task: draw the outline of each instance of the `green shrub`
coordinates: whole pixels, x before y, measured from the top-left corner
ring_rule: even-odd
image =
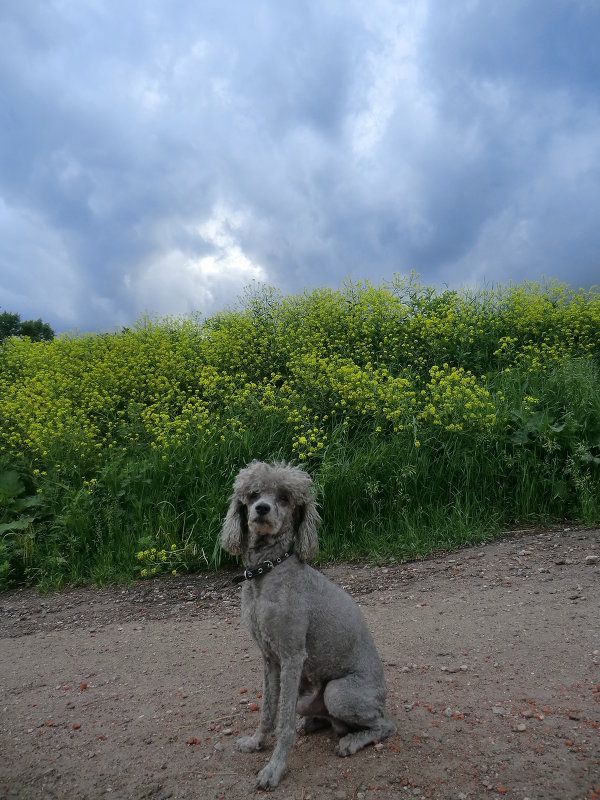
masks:
[[[320,557],[408,558],[482,539],[507,526],[567,519],[591,524],[600,520],[600,338],[600,293],[575,291],[557,283],[531,283],[480,291],[436,291],[418,284],[412,276],[377,285],[358,283],[288,297],[262,287],[248,291],[240,307],[207,318],[142,320],[133,328],[112,334],[62,337],[47,343],[8,338],[0,348],[0,556],[0,585],[30,581],[44,585],[125,580],[141,573],[194,570],[220,563],[218,536],[234,474],[252,458],[292,460],[306,466],[314,477],[323,514]]]

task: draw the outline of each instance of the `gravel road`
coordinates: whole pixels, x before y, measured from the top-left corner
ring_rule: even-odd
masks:
[[[516,800],[600,800],[600,530],[560,529],[518,533],[495,542],[417,562],[379,566],[343,563],[322,570],[358,599],[386,667],[389,711],[399,724],[397,736],[345,760],[336,757],[331,731],[298,738],[282,784],[270,793],[284,800],[383,800],[387,798],[512,798]],[[83,588],[43,596],[29,589],[0,595],[0,798],[71,800],[201,798],[234,800],[265,795],[253,790],[255,774],[269,758],[267,753],[244,755],[234,751],[235,736],[252,732],[257,723],[262,671],[258,650],[240,622],[239,589],[231,585],[229,572],[144,581],[127,588]]]

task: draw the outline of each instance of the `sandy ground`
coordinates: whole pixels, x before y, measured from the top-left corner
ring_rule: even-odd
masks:
[[[381,566],[341,564],[323,570],[358,600],[371,628],[386,669],[389,711],[399,724],[397,736],[347,759],[336,757],[332,732],[299,737],[281,785],[270,793],[284,800],[372,800],[388,798],[508,798],[538,800],[600,797],[600,530],[558,530],[513,535],[505,540],[419,562]],[[255,774],[267,761],[269,753],[243,755],[234,751],[235,736],[252,732],[257,724],[262,672],[258,650],[240,622],[239,590],[231,585],[229,572],[143,582],[128,588],[80,589],[43,596],[29,590],[0,595],[0,798],[126,798],[156,800],[171,798],[246,798],[261,795],[253,790]]]

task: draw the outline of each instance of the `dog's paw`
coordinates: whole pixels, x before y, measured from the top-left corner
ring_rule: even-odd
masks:
[[[347,757],[353,755],[361,749],[361,745],[356,740],[355,735],[349,734],[340,739],[336,747],[336,752],[339,757]]]
[[[272,759],[258,774],[255,789],[262,789],[275,788],[279,783],[285,769],[285,763],[275,762]]]
[[[235,745],[237,750],[243,753],[248,753],[255,752],[261,749],[263,741],[255,736],[244,736],[237,739]]]

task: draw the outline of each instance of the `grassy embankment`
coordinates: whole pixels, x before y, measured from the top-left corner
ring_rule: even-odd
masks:
[[[86,581],[109,582],[137,575],[196,569],[219,562],[218,536],[234,473],[252,458],[293,460],[306,466],[314,477],[323,516],[320,557],[408,558],[480,540],[507,527],[567,520],[591,524],[600,522],[600,292],[574,292],[562,284],[526,284],[474,292],[440,292],[400,277],[383,285],[358,284],[286,297],[266,289],[248,293],[240,308],[205,319],[141,320],[134,329],[106,335],[61,338],[46,344],[11,338],[0,349],[0,587],[28,581],[45,587]]]

